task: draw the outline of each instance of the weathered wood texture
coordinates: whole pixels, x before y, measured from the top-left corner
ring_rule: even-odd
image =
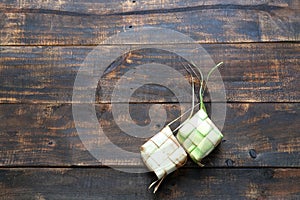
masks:
[[[116,7],[109,7],[119,2],[115,1],[109,4],[99,3],[94,6],[91,2],[78,7],[78,3],[66,1],[55,2],[49,3],[47,2],[34,5],[31,1],[12,1],[11,6],[8,6],[4,3],[1,4],[0,45],[85,45],[98,44],[110,36],[119,32],[129,29],[145,26],[154,26],[167,28],[181,32],[189,36],[198,42],[203,43],[224,43],[274,41],[299,41],[300,28],[299,21],[299,4],[297,0],[292,1],[260,1],[256,3],[248,1],[244,3],[232,4],[227,4],[223,5],[217,1],[208,1],[210,5],[202,5],[203,3],[194,1],[190,4],[182,4],[177,1],[167,9],[163,8],[163,4],[154,3],[152,8],[151,3],[141,2],[143,4],[149,4],[137,11],[135,7],[142,7],[142,5],[135,6],[131,1],[125,1]],[[146,38],[140,38],[141,42]],[[132,6],[125,6],[132,3]],[[103,8],[98,10],[99,6]],[[93,9],[89,8],[93,5]]]
[[[55,1],[33,0],[5,0],[0,3],[0,199],[169,199],[300,199],[300,123],[299,119],[300,55],[300,4],[298,0],[231,0],[227,1],[217,0],[200,1],[190,0],[183,2],[179,0],[143,0],[105,1],[99,0],[73,1],[63,0]],[[135,174],[120,172],[105,166],[113,166],[138,170],[146,168],[135,158],[121,161],[113,158],[96,160],[83,144],[75,127],[72,111],[72,91],[77,72],[87,55],[99,44],[112,35],[137,29],[146,26],[162,27],[178,31],[189,36],[203,46],[215,62],[224,61],[224,65],[220,70],[226,88],[227,114],[223,132],[225,137],[221,144],[203,161],[206,167],[200,168],[189,160],[186,166],[167,177],[156,196],[147,191],[147,187],[155,178],[153,173]],[[106,74],[99,78],[95,101],[96,115],[106,135],[112,143],[128,152],[136,152],[146,139],[130,136],[121,130],[112,113],[112,106],[128,101],[119,94],[119,100],[111,103],[112,92],[117,82],[124,74],[137,65],[154,62],[164,64],[189,77],[178,56],[164,51],[142,48],[151,38],[143,36],[139,39],[141,49],[122,55],[109,66]],[[168,122],[180,114],[178,100],[172,91],[158,85],[148,85],[139,88],[131,98],[130,113],[132,117],[119,116],[122,125],[129,126],[130,119],[142,126],[150,123],[149,109],[153,106],[161,106],[166,110]],[[181,81],[177,80],[171,75],[161,83],[173,81],[180,85]],[[162,126],[156,125],[150,129],[154,135]],[[205,99],[209,111],[211,101],[208,92]],[[219,90],[217,86],[209,87],[210,92]],[[114,44],[105,46],[107,51],[111,51]],[[135,85],[126,84],[122,89],[134,87]],[[184,49],[186,44],[178,44],[178,48]],[[92,137],[90,144],[98,145]],[[195,81],[197,88],[200,81]]]
[[[99,162],[89,154],[81,142],[73,122],[71,104],[41,104],[37,105],[15,104],[1,104],[0,109],[0,115],[3,122],[0,125],[0,166],[69,166],[76,165],[93,166],[112,165],[141,167],[139,160],[131,159],[122,162],[115,159],[104,159]],[[300,167],[300,138],[299,103],[283,103],[279,104],[267,103],[228,103],[227,108],[227,115],[223,131],[224,135],[224,140],[218,148],[202,162],[207,166],[222,167],[230,165],[238,167],[261,166],[282,167]],[[140,146],[147,140],[142,138],[129,136],[121,130],[115,122],[111,112],[111,104],[96,105],[97,116],[106,136],[117,146],[129,152],[138,152]],[[137,123],[142,126],[151,122],[148,114],[149,108],[154,104],[131,104],[130,109],[131,118]],[[167,122],[180,115],[179,111],[179,104],[162,104],[168,114]],[[121,117],[122,124],[129,127],[131,120],[122,116],[114,116]],[[160,127],[152,127],[152,135],[159,131]],[[252,148],[257,152],[255,156],[249,154]],[[197,167],[189,161],[188,166]],[[90,140],[95,144],[96,140]]]
[[[300,44],[296,43],[270,43],[266,44],[256,43],[251,44],[210,44],[202,45],[216,62],[224,61],[224,66],[219,69],[225,85],[227,101],[234,102],[299,102],[300,72]],[[72,97],[73,87],[77,71],[86,57],[94,47],[10,47],[6,46],[0,48],[0,73],[1,77],[0,82],[0,102],[5,103],[29,103],[62,102],[72,102]],[[132,52],[121,57],[108,68],[110,72],[99,78],[101,85],[97,91],[97,102],[110,102],[112,93],[116,83],[127,71],[138,65],[150,62],[161,63],[171,67],[185,75],[188,80],[189,76],[181,63],[178,56],[162,51],[152,49],[144,50],[146,49]],[[178,100],[171,91],[165,89],[165,87],[156,85],[154,86],[148,86],[137,90],[131,100],[133,102],[177,102]],[[181,86],[183,82],[176,80],[171,73],[164,81],[173,81],[177,85]],[[217,91],[218,87],[210,87],[210,89]],[[123,87],[131,87],[130,82]],[[120,95],[118,99],[123,99]],[[128,99],[124,97],[124,102]],[[164,82],[160,83],[164,86]]]
[[[35,0],[34,2],[31,0],[24,0],[20,1],[16,0],[10,0],[0,4],[0,9],[21,9],[25,10],[27,9],[34,10],[32,9],[41,10],[53,10],[68,12],[72,13],[93,14],[123,14],[142,11],[145,12],[150,12],[154,10],[160,10],[169,11],[169,9],[176,9],[181,11],[200,8],[206,9],[212,6],[219,7],[224,7],[231,8],[243,6],[249,6],[249,8],[261,6],[262,7],[274,7],[283,8],[287,7],[296,8],[299,6],[299,2],[294,0],[255,0],[257,1],[246,0],[242,1],[232,0],[225,1],[221,0],[209,0],[205,1],[191,0],[186,0],[184,3],[179,0],[170,0],[167,2],[162,2],[158,0],[146,1],[147,0],[129,1],[131,0],[124,1],[112,0],[108,2],[103,0],[97,1],[92,0],[80,1],[71,1],[66,0],[56,1],[47,1]]]
[[[156,178],[151,174],[130,174],[116,171],[112,169],[101,168],[97,168],[82,169],[78,168],[72,169],[68,168],[22,169],[0,169],[0,184],[1,190],[0,199],[11,200],[18,199],[121,199],[215,199],[283,199],[287,200],[298,199],[300,195],[300,170],[279,168],[241,169],[228,168],[220,169],[181,169],[168,176],[161,186],[157,194],[153,194],[147,190],[147,186]]]

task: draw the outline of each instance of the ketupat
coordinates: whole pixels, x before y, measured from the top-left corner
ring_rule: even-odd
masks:
[[[158,180],[161,180],[157,186],[155,187],[154,192],[155,193],[160,184],[164,177],[174,171],[178,168],[184,165],[187,159],[187,155],[185,151],[178,142],[169,126],[166,126],[158,133],[151,138],[144,144],[140,147],[142,159],[148,168],[156,174]],[[150,188],[157,182],[155,182],[148,187]]]
[[[149,187],[149,189],[158,182],[153,192],[155,193],[163,180],[166,176],[184,165],[187,159],[187,155],[184,149],[179,143],[174,135],[172,130],[170,129],[170,125],[177,121],[183,116],[189,112],[191,112],[190,117],[193,112],[194,106],[189,109],[183,114],[172,121],[167,125],[159,132],[151,138],[144,144],[140,148],[141,152],[141,156],[143,161],[149,170],[153,171],[157,176],[158,180],[153,182]],[[194,84],[192,79],[192,92],[194,96]]]
[[[166,176],[184,165],[187,159],[187,155],[184,149],[179,143],[174,135],[172,131],[169,126],[181,118],[181,117],[191,111],[190,117],[192,115],[194,106],[189,109],[183,114],[172,121],[167,125],[159,132],[151,138],[144,144],[140,148],[142,160],[148,168],[150,170],[154,172],[159,180],[153,182],[149,187],[149,189],[158,182],[153,192],[155,193],[163,180]],[[194,97],[194,87],[193,78],[191,75],[192,79],[192,92]]]
[[[149,189],[159,181],[153,192],[156,192],[163,179],[169,174],[185,164],[187,157],[185,150],[187,151],[193,160],[202,166],[200,162],[202,158],[209,154],[221,140],[223,136],[218,129],[208,117],[206,111],[203,101],[203,95],[202,91],[203,83],[203,77],[200,70],[199,70],[202,82],[200,88],[200,103],[195,106],[200,105],[200,110],[191,118],[194,108],[194,97],[192,101],[193,105],[191,109],[191,113],[188,119],[182,124],[174,130],[174,132],[179,129],[177,136],[179,142],[178,142],[169,126],[188,112],[184,113],[179,117],[171,122],[158,133],[147,141],[144,145],[141,146],[141,157],[147,167],[157,175],[158,179],[149,186]],[[208,77],[212,71],[223,63],[219,63],[209,72]],[[192,79],[192,86],[193,98],[194,96],[194,84]],[[185,149],[182,148],[179,143],[181,143]]]
[[[202,166],[201,161],[207,155],[219,144],[223,137],[222,133],[219,130],[209,118],[207,114],[204,109],[200,109],[197,113],[184,124],[179,130],[176,137],[180,143],[187,152],[193,161]]]
[[[199,95],[200,95],[200,110],[192,117],[188,119],[184,122],[182,126],[179,130],[176,136],[180,144],[181,144],[192,159],[195,162],[202,167],[201,161],[204,157],[208,155],[221,141],[223,137],[222,133],[220,131],[210,119],[206,113],[206,109],[203,102],[203,94],[205,89],[203,89],[203,76],[200,70],[201,78],[202,82],[201,83]],[[221,62],[211,69],[211,70],[208,74],[206,82],[208,81],[210,74],[224,62]]]

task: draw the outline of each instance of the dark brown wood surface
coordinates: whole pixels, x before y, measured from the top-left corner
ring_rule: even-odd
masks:
[[[114,0],[107,2],[98,0],[76,1],[7,0],[0,3],[0,199],[200,199],[300,199],[300,120],[299,116],[300,102],[300,4],[298,0],[260,0],[256,1],[218,0],[199,1],[191,0],[183,2],[179,0],[162,1],[130,0],[118,1]],[[121,172],[107,166],[113,166],[121,168],[146,169],[136,158],[122,161],[113,158],[100,160],[95,159],[82,143],[76,130],[72,113],[72,101],[73,87],[77,72],[87,55],[98,45],[111,35],[139,28],[146,26],[162,27],[178,31],[189,36],[202,45],[215,62],[224,61],[224,66],[219,70],[224,82],[226,93],[226,102],[227,112],[223,130],[224,140],[204,161],[205,167],[201,169],[189,160],[183,168],[168,176],[157,193],[154,195],[146,189],[155,178],[154,173],[144,173],[136,174]],[[186,79],[190,78],[178,56],[168,52],[151,49],[142,49],[150,38],[140,37],[140,50],[133,51],[120,57],[108,67],[108,72],[100,78],[96,93],[95,108],[98,119],[107,137],[116,145],[130,152],[138,152],[139,147],[146,139],[129,136],[119,128],[112,115],[112,106],[124,104],[123,96],[119,96],[120,101],[111,102],[112,93],[115,85],[122,75],[135,66],[146,63],[155,62],[167,65],[185,75]],[[138,89],[131,98],[130,111],[132,120],[142,126],[150,123],[149,110],[152,105],[159,105],[167,111],[167,122],[180,115],[180,106],[175,95],[164,87],[157,85],[147,85]],[[209,91],[205,97],[206,106],[210,111],[211,101]],[[166,80],[182,84],[171,74]],[[126,126],[131,119],[121,116],[122,124]],[[156,125],[153,129],[153,134],[162,127]],[[219,87],[211,87],[210,91],[217,91]],[[112,49],[110,45],[102,46],[108,50]],[[184,44],[177,44],[178,48],[184,48]],[[200,81],[195,80],[196,88]]]
[[[239,1],[233,0],[224,1],[222,0],[209,0],[205,1],[191,0],[186,0],[184,4],[179,0],[173,0],[168,3],[164,4],[160,1],[155,0],[150,2],[145,0],[135,1],[134,0],[130,1],[121,2],[116,0],[112,0],[108,2],[104,1],[99,1],[87,0],[83,2],[79,1],[69,2],[71,1],[64,0],[57,2],[48,2],[37,0],[34,5],[31,0],[26,0],[20,1],[12,0],[0,4],[0,8],[5,9],[29,9],[31,10],[35,9],[52,10],[69,12],[73,12],[85,14],[87,13],[92,14],[105,14],[133,12],[142,11],[147,12],[156,10],[161,11],[170,9],[174,9],[186,11],[192,8],[194,9],[209,8],[213,6],[220,8],[228,6],[229,8],[233,8],[241,6],[256,7],[261,7],[263,8],[268,7],[287,8],[285,7],[296,8],[300,5],[298,1],[282,0],[257,0],[254,2],[250,0]]]
[[[0,172],[1,193],[0,198],[9,200],[14,199],[79,199],[147,199],[217,199],[288,199],[286,200],[298,199],[299,195],[300,170],[287,168],[280,168],[238,169],[234,168],[220,169],[182,169],[177,171],[170,175],[165,179],[157,193],[153,194],[147,190],[148,184],[155,180],[154,174],[130,174],[107,168],[29,168],[22,169],[15,168],[9,169],[1,169]]]
[[[0,116],[7,122],[0,125],[1,134],[0,141],[0,146],[4,147],[0,152],[1,166],[71,166],[75,165],[86,166],[102,166],[106,164],[125,166],[133,166],[144,167],[137,164],[139,160],[133,159],[127,160],[123,163],[118,160],[100,160],[101,163],[91,156],[79,139],[73,120],[72,112],[72,108],[70,104],[35,104],[29,105],[25,104],[13,104],[3,105],[0,106]],[[227,167],[226,160],[231,159],[235,167],[257,167],[262,166],[267,167],[296,167],[300,166],[300,137],[299,132],[294,130],[300,129],[299,114],[300,107],[299,103],[228,103],[226,119],[223,131],[224,135],[224,139],[221,145],[208,157],[203,161],[207,166],[222,167]],[[147,139],[133,137],[123,132],[114,121],[110,108],[116,104],[100,104],[95,106],[99,122],[102,126],[106,136],[116,145],[130,152],[138,152],[139,148]],[[148,124],[150,121],[148,114],[149,107],[154,104],[132,104],[130,107],[132,119],[138,124],[142,126]],[[162,104],[163,107],[169,114],[167,122],[179,116],[179,104]],[[257,157],[252,159],[249,153],[252,148],[256,151]],[[123,117],[121,122],[127,125],[132,120]],[[187,166],[198,167],[190,162]],[[161,130],[158,126],[156,131]]]
[[[77,6],[67,1],[63,2],[59,5],[53,2],[45,6],[39,0],[35,6],[28,1],[15,2],[8,6],[4,3],[1,10],[2,21],[0,25],[1,30],[0,35],[2,45],[91,45],[98,44],[109,36],[128,29],[144,26],[155,26],[167,28],[179,31],[190,36],[195,40],[202,43],[224,43],[272,41],[299,41],[299,3],[295,0],[293,1],[284,1],[249,3],[252,1],[247,1],[241,4],[219,3],[222,1],[210,1],[210,5],[201,5],[204,3],[194,1],[179,5],[181,2],[175,1],[173,6],[167,6],[167,9],[163,8],[163,4],[157,2],[152,6],[146,6],[142,9],[135,10],[135,7],[143,7],[129,1],[124,1],[124,5],[120,5],[116,7],[110,7],[118,2],[108,4],[102,3],[92,9],[84,6]],[[83,4],[80,0],[77,4]],[[102,7],[102,9],[97,9],[97,7]],[[126,8],[127,5],[132,8]]]
[[[234,102],[299,102],[300,94],[297,88],[300,84],[300,56],[299,51],[300,47],[300,43],[247,43],[243,44],[208,44],[202,45],[215,62],[223,61],[225,64],[219,70],[225,85],[227,101]],[[84,61],[84,60],[94,47],[54,47],[50,46],[38,47],[20,47],[2,46],[0,50],[1,54],[0,67],[1,72],[0,87],[0,101],[4,103],[39,103],[72,102],[73,87],[77,71]],[[97,91],[98,97],[96,102],[103,103],[109,103],[115,84],[124,73],[138,64],[142,64],[154,61],[160,63],[170,66],[190,78],[177,56],[162,51],[142,50],[131,52],[130,55],[119,58],[118,65],[112,65],[112,70],[101,78],[101,86]],[[170,91],[166,91],[163,86],[148,86],[147,90],[137,90],[136,95],[131,98],[131,102],[176,102],[178,101]],[[173,81],[180,87],[181,83],[175,80],[173,75],[171,74],[165,81]],[[210,87],[211,90],[219,90],[216,88]],[[119,99],[124,99],[120,95]],[[130,81],[128,87],[131,87]]]

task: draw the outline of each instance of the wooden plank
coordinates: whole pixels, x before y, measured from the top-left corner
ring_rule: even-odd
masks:
[[[148,185],[155,179],[153,174],[138,174],[126,173],[104,168],[48,168],[42,169],[36,168],[14,168],[12,169],[0,169],[0,198],[8,200],[21,199],[108,199],[157,199],[198,199],[198,198],[211,199],[300,199],[300,169],[272,168],[236,169],[232,168],[224,169],[181,169],[168,176],[164,181],[156,194],[153,194],[147,190]]]
[[[299,41],[299,21],[300,17],[299,12],[299,6],[293,6],[298,4],[296,0],[289,4],[285,2],[281,3],[258,5],[246,5],[232,4],[226,5],[186,7],[175,9],[164,9],[141,11],[136,11],[136,7],[128,10],[133,10],[128,12],[125,5],[125,11],[113,13],[114,14],[100,13],[107,8],[105,7],[95,14],[90,14],[89,9],[82,6],[83,11],[78,12],[74,9],[79,8],[75,5],[67,11],[62,11],[54,5],[63,6],[55,3],[49,4],[54,8],[47,8],[43,9],[43,6],[38,4],[42,8],[22,9],[6,9],[6,5],[2,3],[0,30],[0,45],[94,45],[100,43],[112,35],[122,32],[141,27],[149,26],[162,27],[178,31],[189,36],[199,43],[226,43],[249,42],[288,41]],[[140,41],[148,42],[149,38],[140,38]],[[93,10],[97,10],[97,5]],[[34,5],[30,1],[30,5]]]
[[[215,62],[224,61],[224,66],[219,69],[225,85],[227,101],[234,102],[299,102],[300,96],[298,88],[300,87],[299,67],[300,63],[300,43],[269,43],[265,44],[257,43],[252,44],[208,44],[202,45]],[[72,102],[73,87],[77,71],[87,56],[95,47],[14,47],[5,46],[0,48],[0,77],[0,103],[35,103]],[[122,85],[123,89],[134,88],[137,83],[132,83],[132,77],[122,76],[127,72],[139,65],[154,62],[164,64],[185,75],[187,80],[190,78],[183,65],[184,61],[180,60],[179,56],[162,50],[146,49],[133,51],[116,59],[115,62],[108,66],[106,74],[99,78],[100,84],[96,92],[96,102],[106,103],[110,102],[113,90],[120,77],[129,81],[127,85]],[[131,98],[131,102],[178,102],[178,100],[171,91],[162,86],[164,82],[159,82],[158,85],[148,85],[136,90],[134,94]],[[172,82],[180,88],[183,88],[182,82],[175,78],[171,74],[165,78],[165,82]],[[127,98],[121,95],[122,93],[115,94],[120,100],[126,102]],[[218,93],[219,87],[212,85],[209,89]],[[112,46],[105,46],[106,50],[111,50]],[[89,86],[83,87],[84,92]],[[204,100],[209,101],[209,97]],[[195,83],[198,86],[199,81]]]
[[[86,149],[82,143],[75,128],[71,104],[0,104],[0,111],[1,120],[0,127],[0,166],[101,166],[105,165],[114,166],[134,166],[138,167],[142,165],[139,157],[116,159],[109,156],[103,159],[96,160]],[[207,166],[218,167],[235,166],[239,167],[260,166],[283,167],[300,167],[300,128],[299,117],[300,103],[228,103],[226,119],[223,131],[224,140],[219,147],[202,162]],[[139,148],[148,138],[142,139],[142,135],[132,136],[127,132],[122,131],[119,126],[130,127],[131,119],[125,115],[112,116],[112,104],[99,104],[95,106],[98,119],[105,134],[114,145],[121,148],[127,152],[139,153]],[[131,104],[130,113],[133,122],[141,126],[147,125],[150,121],[148,112],[151,105],[162,106],[167,112],[167,121],[170,121],[180,114],[179,109],[179,104]],[[107,142],[97,143],[97,137],[92,137],[86,144],[106,146]],[[162,126],[155,125],[149,128],[151,135],[159,131]],[[190,160],[187,166],[197,167]],[[92,112],[85,119],[90,119],[94,113]],[[85,133],[81,132],[81,136],[90,136]],[[84,128],[88,128],[89,124],[85,122]],[[121,121],[117,125],[116,118]]]
[[[116,0],[112,0],[108,2],[104,1],[85,0],[87,1],[79,0],[70,2],[66,0],[54,1],[45,1],[37,0],[33,3],[29,0],[24,0],[20,1],[16,0],[11,0],[0,3],[0,9],[7,9],[38,10],[40,9],[54,12],[55,11],[62,11],[71,13],[94,14],[112,14],[134,12],[161,10],[176,9],[176,10],[185,9],[192,9],[199,8],[206,9],[214,7],[223,7],[227,6],[231,8],[242,6],[247,6],[250,8],[261,6],[262,7],[266,6],[281,7],[292,7],[297,8],[299,2],[295,0],[258,0],[254,1],[248,0],[241,1],[237,0],[230,0],[226,1],[220,0],[209,0],[205,1],[191,0],[186,0],[184,3],[178,0],[170,0],[166,3],[167,2],[162,3],[161,1],[157,0],[146,1],[146,0],[131,1],[129,0],[121,2]]]

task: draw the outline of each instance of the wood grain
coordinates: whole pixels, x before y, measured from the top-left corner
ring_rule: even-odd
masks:
[[[110,157],[97,161],[86,149],[82,143],[75,128],[71,104],[0,104],[0,115],[2,120],[0,124],[0,166],[101,166],[105,165],[116,166],[141,166],[140,158],[130,158],[115,159]],[[257,166],[272,167],[300,167],[300,142],[299,103],[228,103],[226,120],[223,131],[224,140],[219,147],[202,162],[208,167],[224,167],[228,166],[241,167]],[[97,104],[96,109],[96,114],[105,134],[113,144],[129,152],[139,153],[139,148],[146,140],[139,135],[135,137],[128,135],[119,128],[120,124],[128,127],[132,120],[124,114],[113,117],[111,112],[113,104]],[[149,108],[155,104],[131,104],[130,109],[130,114],[134,123],[143,126],[150,123]],[[179,104],[159,104],[168,113],[166,121],[170,121],[179,115]],[[157,132],[163,127],[155,124],[150,129],[150,135]],[[106,141],[98,144],[96,139],[91,139],[88,144],[101,145],[107,145]],[[89,123],[87,122],[80,128],[89,128]],[[85,119],[90,119],[94,113],[91,112]],[[116,124],[115,118],[119,118],[122,123]],[[198,167],[189,161],[187,166]]]
[[[297,0],[293,1],[283,1],[250,3],[250,0],[245,3],[250,5],[230,4],[224,5],[208,1],[213,5],[180,6],[176,8],[179,2],[175,3],[175,8],[164,9],[161,4],[157,9],[150,6],[144,10],[140,11],[133,8],[126,9],[126,3],[131,4],[130,0],[126,2],[121,7],[122,11],[117,7],[115,12],[104,7],[98,11],[97,8],[104,4],[102,3],[85,7],[88,3],[81,6],[79,10],[77,5],[70,3],[66,6],[62,5],[67,1],[62,1],[61,4],[53,3],[49,5],[43,6],[44,3],[36,4],[29,3],[29,1],[17,1],[22,5],[16,5],[17,9],[12,6],[2,3],[0,13],[2,20],[0,24],[0,45],[97,45],[112,35],[122,32],[141,27],[149,26],[162,27],[178,31],[189,36],[199,43],[226,43],[249,42],[290,41],[299,41],[299,20],[300,18]],[[140,41],[148,41],[144,38],[140,38]],[[91,6],[95,7],[90,11]]]
[[[1,190],[0,199],[12,200],[17,199],[120,199],[193,199],[197,198],[212,199],[283,199],[290,200],[300,198],[300,188],[298,183],[300,182],[300,169],[294,169],[279,168],[239,169],[228,168],[221,169],[181,169],[170,175],[165,179],[155,196],[151,191],[147,191],[147,187],[155,178],[152,173],[142,174],[133,174],[116,171],[112,169],[98,168],[72,168],[74,169],[56,168],[35,169],[29,168],[0,169],[0,180]]]
[[[300,63],[300,44],[296,43],[255,43],[251,44],[208,44],[202,45],[215,62],[223,61],[225,65],[219,69],[225,85],[227,101],[234,102],[299,102],[300,96],[298,88],[300,87],[299,67]],[[72,101],[73,86],[76,77],[76,73],[88,54],[92,51],[94,47],[12,47],[6,46],[0,48],[0,77],[0,103],[67,103]],[[111,96],[114,88],[118,80],[127,72],[139,65],[154,62],[164,64],[185,75],[187,80],[190,78],[183,65],[184,61],[174,54],[160,50],[150,49],[143,49],[131,52],[116,59],[115,62],[108,66],[106,74],[99,78],[99,85],[96,94],[96,102],[101,103],[106,103],[111,101]],[[148,85],[137,90],[131,98],[131,102],[178,102],[178,100],[171,91],[162,86],[157,85]],[[167,82],[174,82],[178,87],[182,87],[182,82],[173,78],[173,74],[171,74],[163,80]],[[124,90],[136,86],[131,81],[133,77],[128,77],[128,84],[124,85]],[[127,98],[123,97],[121,93],[117,93],[118,98],[125,102]],[[217,92],[219,88],[216,86],[211,86],[209,90]],[[206,101],[209,101],[209,95],[206,95]],[[108,50],[112,47],[106,46]],[[160,85],[165,85],[161,81]],[[87,90],[88,86],[82,90]]]
[[[231,8],[244,6],[253,7],[268,7],[266,6],[283,8],[288,7],[296,8],[300,4],[295,0],[258,0],[254,1],[246,0],[242,1],[230,0],[226,1],[220,0],[209,0],[205,1],[191,0],[186,0],[184,3],[178,0],[169,0],[163,3],[157,0],[148,1],[144,0],[132,1],[129,0],[121,2],[116,0],[112,0],[108,2],[104,1],[92,1],[94,0],[79,1],[79,0],[70,2],[66,0],[56,1],[49,1],[35,0],[34,3],[29,0],[15,1],[17,0],[12,0],[8,1],[5,1],[5,3],[0,3],[0,9],[44,10],[51,11],[57,11],[73,13],[90,14],[124,14],[132,12],[142,12],[160,10],[179,10],[196,9],[198,8],[205,9],[213,7],[226,7]]]
[[[199,199],[300,199],[300,124],[299,117],[300,103],[299,99],[300,75],[300,2],[296,0],[227,0],[210,0],[206,1],[188,0],[183,2],[179,0],[126,0],[122,1],[82,0],[71,1],[65,0],[54,1],[36,0],[6,0],[0,2],[0,194],[0,200],[32,199]],[[169,175],[164,181],[156,196],[146,189],[155,178],[153,173],[132,174],[118,171],[112,168],[140,170],[146,170],[139,158],[122,158],[110,157],[97,160],[85,147],[75,126],[72,110],[72,103],[85,106],[87,102],[72,102],[73,86],[78,71],[86,57],[96,46],[111,36],[121,32],[129,32],[147,26],[162,27],[180,32],[190,37],[203,46],[215,62],[223,61],[224,65],[220,70],[226,89],[227,114],[223,132],[225,140],[202,162],[206,165],[202,169],[189,160],[183,168]],[[124,105],[128,99],[121,93],[116,94],[118,100],[111,103],[112,93],[118,81],[131,69],[142,64],[155,62],[164,64],[183,74],[187,80],[191,78],[182,65],[186,62],[170,52],[154,49],[143,49],[151,38],[144,35],[138,38],[141,42],[137,45],[140,49],[119,56],[107,69],[104,75],[100,77],[95,95],[95,110],[97,119],[109,141],[128,152],[138,153],[138,148],[148,139],[129,135],[121,129],[131,127],[130,121],[142,126],[152,124],[148,131],[153,135],[164,126],[155,121],[161,110],[165,109],[167,122],[180,115],[180,106],[174,92],[163,86],[167,81],[178,85],[183,88],[182,80],[175,79],[174,73],[162,80],[160,85],[145,85],[137,89],[130,98],[130,116],[123,115],[113,116],[112,108],[117,105]],[[221,90],[214,84],[205,95],[206,105],[210,113],[211,92]],[[92,108],[81,128],[89,131],[94,114]],[[107,142],[95,139],[88,131],[84,136],[91,137],[87,144],[106,146]],[[128,44],[109,43],[104,49],[115,54],[114,47],[128,46]],[[121,90],[136,87],[136,82],[122,85]],[[158,33],[162,41],[169,36]],[[178,48],[185,49],[184,45],[177,41]],[[83,91],[95,86],[87,85],[81,90]],[[131,81],[133,77],[128,77],[124,80]],[[199,88],[199,79],[194,82]],[[189,106],[189,102],[181,105]]]

